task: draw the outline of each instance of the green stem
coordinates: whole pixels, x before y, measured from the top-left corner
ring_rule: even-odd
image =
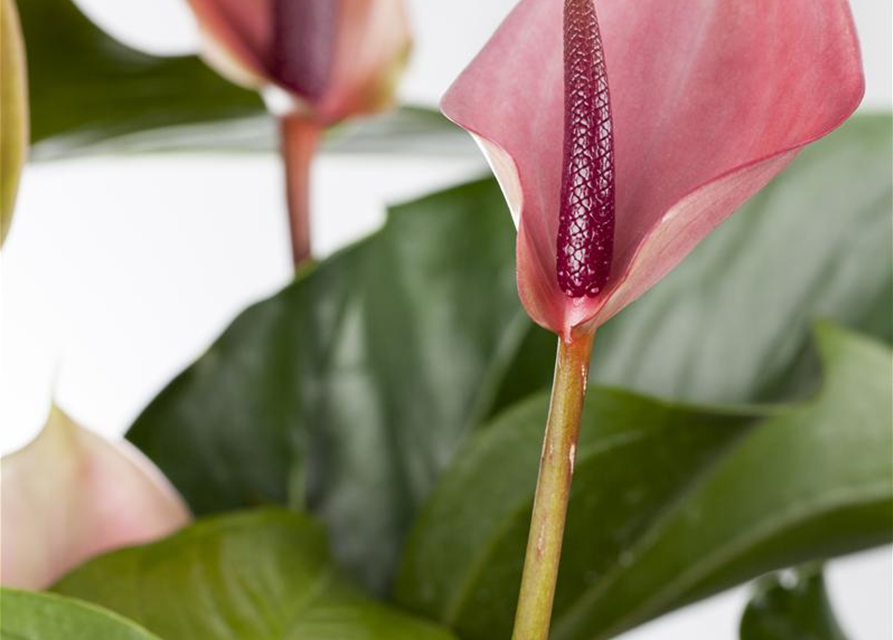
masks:
[[[281,147],[285,168],[286,187],[290,235],[293,260],[296,269],[311,255],[310,222],[310,170],[320,137],[320,126],[308,119],[298,115],[289,115],[282,118],[280,124]]]
[[[558,349],[549,414],[547,421],[527,548],[512,640],[544,640],[548,638],[574,463],[575,452],[595,330],[583,330],[573,334],[570,342],[560,338]]]

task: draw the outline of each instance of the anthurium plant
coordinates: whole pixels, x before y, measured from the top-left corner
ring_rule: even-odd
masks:
[[[144,408],[120,442],[100,437],[54,406],[39,437],[2,460],[1,638],[35,640],[330,640],[604,640],[726,589],[751,582],[753,595],[740,620],[740,640],[840,640],[848,636],[822,579],[825,560],[893,541],[893,167],[891,114],[856,114],[865,88],[858,37],[847,0],[700,0],[521,0],[443,97],[442,112],[396,106],[395,90],[413,38],[403,0],[185,0],[203,35],[198,55],[164,59],[131,50],[94,26],[67,0],[2,0],[2,239],[16,242],[11,210],[25,160],[153,150],[279,151],[284,170],[295,277],[283,290],[241,312],[211,346]],[[393,207],[383,229],[321,261],[310,246],[309,167],[316,152],[342,148],[394,154],[459,145],[469,131],[493,169],[476,180]]]

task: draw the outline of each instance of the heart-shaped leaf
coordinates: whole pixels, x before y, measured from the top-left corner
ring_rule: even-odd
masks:
[[[817,334],[826,377],[819,395],[802,405],[779,409],[742,427],[740,412],[721,413],[672,406],[623,393],[596,389],[587,395],[550,638],[558,640],[606,639],[663,613],[774,569],[821,556],[849,552],[892,539],[893,475],[889,455],[892,445],[893,374],[890,349],[825,324]],[[422,513],[411,536],[397,584],[397,601],[445,623],[467,640],[510,637],[548,400],[543,395],[504,415],[460,452]]]
[[[419,505],[467,432],[485,418],[550,382],[556,339],[533,328],[518,304],[514,281],[513,230],[498,186],[487,180],[454,189],[397,208],[383,231],[322,263],[279,294],[242,314],[209,351],[170,385],[141,415],[128,436],[163,469],[199,513],[273,501],[307,503],[329,526],[336,555],[369,584],[381,589],[392,574],[400,545]],[[763,381],[808,387],[818,379],[808,345],[809,325],[818,317],[829,317],[889,340],[891,300],[891,187],[889,118],[858,118],[808,151],[759,199],[704,243],[677,272],[599,332],[593,362],[594,376],[602,382],[688,398],[742,402],[767,395]],[[706,326],[698,314],[715,319]]]
[[[56,592],[93,602],[130,617],[166,640],[264,640],[283,638],[314,640],[449,640],[454,637],[433,625],[371,600],[344,578],[331,560],[323,528],[306,516],[283,510],[263,509],[201,521],[161,542],[117,551],[91,561],[70,574],[54,587]]]
[[[131,621],[102,608],[72,599],[53,594],[39,593],[3,588],[0,592],[0,639],[5,640],[160,640]]]
[[[21,170],[25,160],[28,144],[28,115],[27,74],[25,62],[25,53],[18,13],[14,0],[0,0],[0,76],[0,111],[2,115],[0,122],[0,194],[0,247],[4,242],[11,224]]]
[[[847,640],[834,615],[820,567],[812,565],[794,572],[770,575],[757,582],[755,594],[748,605],[741,622],[740,640]]]

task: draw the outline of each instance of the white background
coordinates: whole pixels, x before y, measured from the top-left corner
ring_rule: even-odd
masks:
[[[196,357],[242,308],[285,285],[291,275],[279,167],[273,156],[222,157],[180,156],[153,158],[99,158],[32,165],[23,177],[15,223],[0,261],[0,452],[9,453],[37,433],[52,397],[82,423],[110,436],[118,436],[152,397],[175,374]],[[484,167],[478,158],[374,158],[341,156],[320,158],[314,170],[314,244],[323,255],[374,229],[382,221],[384,203],[403,200],[481,173]],[[401,93],[408,102],[433,104],[505,15],[515,0],[411,0],[417,47]],[[855,640],[891,640],[891,550],[881,549],[831,563],[831,589],[845,626]],[[196,28],[180,0],[82,0],[92,17],[129,43],[157,53],[186,53],[196,48]],[[660,620],[623,637],[627,640],[733,640],[747,591],[739,589]],[[891,0],[852,0],[863,48],[868,85],[863,110],[891,108]]]

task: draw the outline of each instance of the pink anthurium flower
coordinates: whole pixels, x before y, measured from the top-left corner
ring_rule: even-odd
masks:
[[[445,114],[474,135],[491,162],[518,225],[517,274],[520,298],[533,320],[561,335],[512,640],[547,640],[594,330],[657,282],[712,230],[786,166],[802,147],[833,130],[856,109],[864,89],[858,44],[846,0],[523,0],[442,100]]]
[[[263,91],[269,105],[282,119],[282,147],[286,166],[293,252],[296,264],[309,255],[309,168],[321,129],[349,117],[377,112],[390,107],[393,101],[396,81],[407,59],[410,46],[409,24],[403,0],[188,0],[205,37],[205,57],[212,66],[235,82]]]
[[[114,548],[146,542],[166,535],[186,524],[191,518],[183,500],[153,464],[126,442],[113,443],[79,426],[55,406],[42,432],[27,447],[2,459],[2,553],[0,557],[0,584],[20,588],[40,589],[46,587],[76,565],[95,555]]]
[[[445,114],[474,135],[488,156],[518,225],[517,270],[520,298],[532,319],[569,340],[575,327],[601,325],[657,282],[719,224],[791,162],[801,148],[839,126],[859,105],[864,88],[858,42],[846,0],[705,0],[678,2],[655,0],[522,0],[482,51],[449,90],[442,103]]]
[[[318,123],[328,125],[350,116],[378,111],[391,105],[395,81],[407,58],[410,42],[408,22],[403,0],[188,0],[198,20],[206,41],[206,59],[218,70],[240,84],[259,89],[275,87],[285,92],[292,100],[291,109]]]

